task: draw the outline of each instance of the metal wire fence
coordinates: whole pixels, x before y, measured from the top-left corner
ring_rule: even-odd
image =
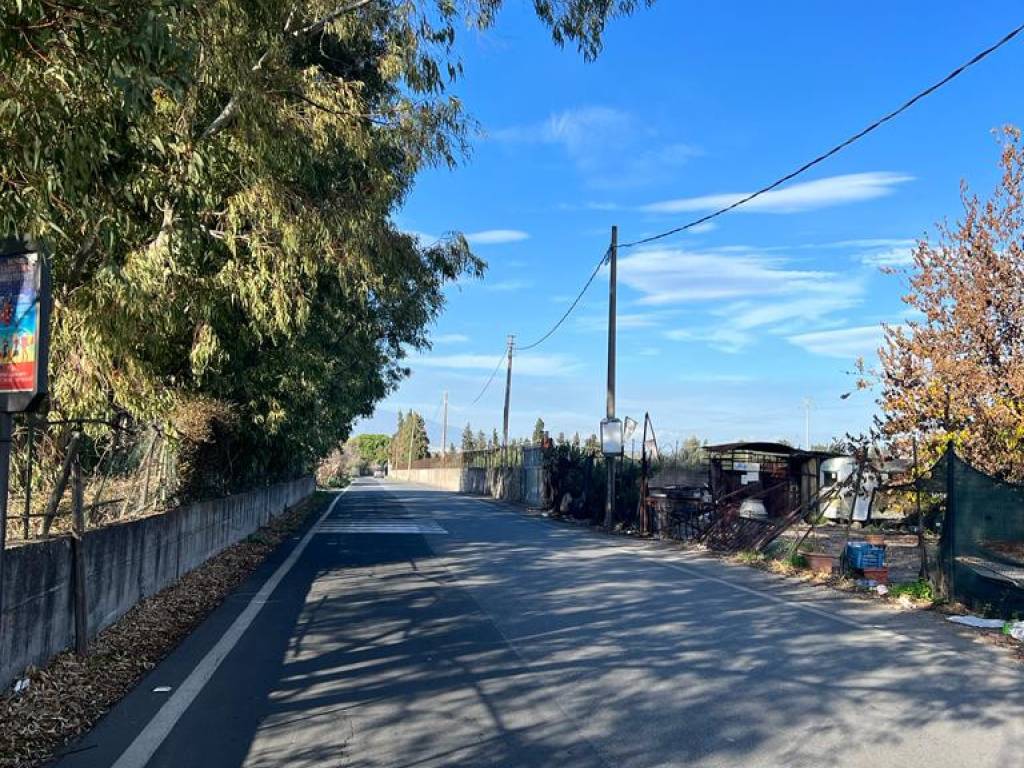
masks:
[[[66,533],[74,527],[74,497],[76,482],[80,483],[83,528],[94,528],[117,521],[142,517],[165,510],[177,500],[179,485],[177,454],[174,443],[158,426],[129,424],[122,420],[86,419],[69,420],[47,419],[32,415],[23,415],[17,419],[12,440],[10,483],[8,502],[7,544]]]

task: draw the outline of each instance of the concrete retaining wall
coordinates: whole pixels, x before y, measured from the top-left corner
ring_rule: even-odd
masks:
[[[443,490],[458,492],[462,491],[462,477],[464,470],[459,467],[446,467],[444,468],[431,468],[393,469],[389,470],[389,476],[399,480],[426,485]]]
[[[523,465],[503,469],[499,467],[431,468],[394,468],[389,471],[389,476],[395,479],[417,483],[448,491],[477,495],[484,495],[499,499],[516,502],[538,507],[543,505],[545,480],[541,449],[524,449]]]
[[[83,538],[88,604],[88,626],[90,637],[117,620],[142,598],[156,593],[224,549],[241,540],[291,506],[306,498],[315,490],[312,476],[236,495],[197,503],[154,516],[88,531]],[[9,548],[6,552],[3,591],[3,613],[0,617],[0,690],[28,665],[38,665],[74,643],[71,540],[64,537]]]

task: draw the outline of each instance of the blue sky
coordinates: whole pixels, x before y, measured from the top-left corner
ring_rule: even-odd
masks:
[[[357,431],[393,431],[396,410],[414,408],[426,416],[434,443],[440,440],[438,411],[443,390],[450,392],[449,439],[456,442],[465,422],[488,432],[501,425],[503,370],[477,405],[471,404],[502,352],[508,332],[524,344],[534,341],[560,316],[606,248],[612,223],[624,242],[677,226],[789,171],[903,102],[1020,23],[1006,2],[704,3],[662,0],[655,7],[610,25],[601,58],[588,64],[573,50],[556,48],[525,2],[510,2],[491,31],[465,31],[459,45],[467,76],[453,89],[482,127],[469,162],[456,170],[424,173],[397,220],[402,228],[430,236],[461,229],[489,265],[485,279],[453,285],[430,352],[409,358],[413,374]],[[899,323],[907,318],[901,278],[880,273],[878,266],[904,263],[915,238],[932,231],[937,220],[958,217],[960,179],[984,194],[998,181],[995,127],[1024,121],[1019,72],[1024,71],[1024,41],[1016,40],[888,125],[785,188],[697,230],[620,254],[618,414],[638,418],[649,411],[663,443],[694,434],[713,440],[804,438],[804,398],[812,398],[811,441],[864,429],[875,409],[870,392],[839,399],[855,382],[849,373],[858,354],[873,358],[882,322]],[[603,272],[570,320],[548,342],[514,360],[511,432],[525,437],[539,415],[553,433],[594,432],[604,412],[607,282]]]

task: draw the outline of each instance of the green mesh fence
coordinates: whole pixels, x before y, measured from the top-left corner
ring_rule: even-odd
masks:
[[[1024,614],[1024,486],[1012,484],[987,475],[960,459],[950,447],[939,461],[917,481],[921,491],[946,495],[946,509],[940,542],[939,585],[947,596],[976,610],[1007,617]]]

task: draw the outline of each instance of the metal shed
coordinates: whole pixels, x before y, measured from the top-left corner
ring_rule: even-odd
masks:
[[[808,513],[816,514],[820,482],[819,468],[822,461],[834,455],[826,452],[801,450],[785,444],[772,442],[735,442],[705,447],[709,460],[709,486],[715,503],[735,501],[738,505],[744,498],[761,498],[769,517],[782,517],[803,504],[809,504]]]

